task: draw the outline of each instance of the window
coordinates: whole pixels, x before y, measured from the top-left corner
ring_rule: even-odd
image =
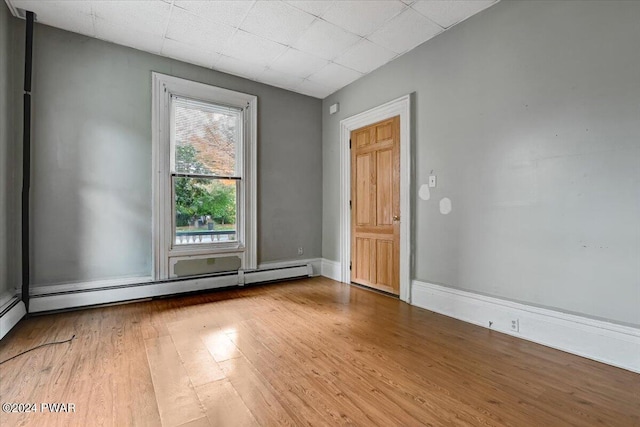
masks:
[[[238,196],[243,191],[242,166],[242,129],[243,117],[241,109],[208,103],[175,96],[170,97],[172,115],[170,132],[171,144],[171,170],[173,193],[174,245],[203,244],[212,244],[217,245],[222,242],[238,242],[237,218]]]
[[[241,269],[256,269],[256,204],[255,200],[256,144],[256,117],[257,97],[160,74],[153,72],[154,241],[154,272],[157,280],[176,276],[172,270],[177,261],[186,259],[237,255],[241,260]]]

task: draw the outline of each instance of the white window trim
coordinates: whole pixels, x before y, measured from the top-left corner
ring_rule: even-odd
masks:
[[[158,280],[170,278],[170,258],[209,254],[216,256],[223,254],[240,256],[243,270],[257,269],[257,100],[256,96],[208,85],[158,73],[152,72],[152,193],[153,279]],[[238,227],[244,225],[243,242],[229,246],[207,247],[199,248],[194,246],[177,249],[172,247],[173,231],[166,225],[172,223],[171,181],[169,172],[170,150],[170,94],[227,105],[244,109],[244,165],[243,176],[245,192],[238,202]],[[245,215],[243,220],[239,215]]]

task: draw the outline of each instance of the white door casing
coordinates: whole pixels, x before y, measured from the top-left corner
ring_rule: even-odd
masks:
[[[410,194],[411,178],[412,174],[410,153],[411,125],[410,109],[411,101],[410,95],[406,95],[340,121],[340,215],[339,219],[340,229],[340,247],[341,281],[350,284],[351,235],[351,216],[349,204],[351,197],[351,160],[349,142],[351,131],[396,116],[400,115],[400,281],[400,299],[410,304],[411,239],[410,231],[411,223]]]

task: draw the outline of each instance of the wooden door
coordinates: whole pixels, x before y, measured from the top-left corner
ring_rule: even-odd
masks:
[[[397,295],[399,295],[399,237],[400,205],[399,189],[400,165],[400,116],[391,118],[351,132],[351,281]]]

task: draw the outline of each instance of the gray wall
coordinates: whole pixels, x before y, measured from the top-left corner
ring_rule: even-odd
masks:
[[[13,222],[18,212],[15,204],[17,192],[15,177],[15,165],[14,120],[14,92],[12,88],[16,81],[16,76],[10,60],[12,47],[12,28],[14,19],[3,2],[0,6],[0,298],[8,293],[13,294],[20,284],[17,280],[19,267],[16,263],[16,249],[17,227]]]
[[[628,324],[640,325],[640,29],[640,2],[515,2],[503,1],[323,100],[323,257],[338,261],[339,169],[339,120],[408,93],[415,93],[415,139],[412,144],[415,156],[412,239],[415,247],[415,279]],[[439,178],[430,201],[418,200],[417,188],[426,182],[431,169]],[[453,211],[448,215],[439,214],[438,201],[444,196],[452,199]],[[339,101],[341,112],[329,117],[328,106]]]
[[[297,247],[305,247],[304,257],[319,257],[321,253],[322,170],[319,160],[321,156],[321,101],[266,85],[41,25],[35,25],[34,53],[32,229],[32,282],[34,286],[151,274],[151,70],[256,95],[259,99],[258,150],[258,262],[298,258]],[[16,31],[19,38],[24,26],[22,22]]]

